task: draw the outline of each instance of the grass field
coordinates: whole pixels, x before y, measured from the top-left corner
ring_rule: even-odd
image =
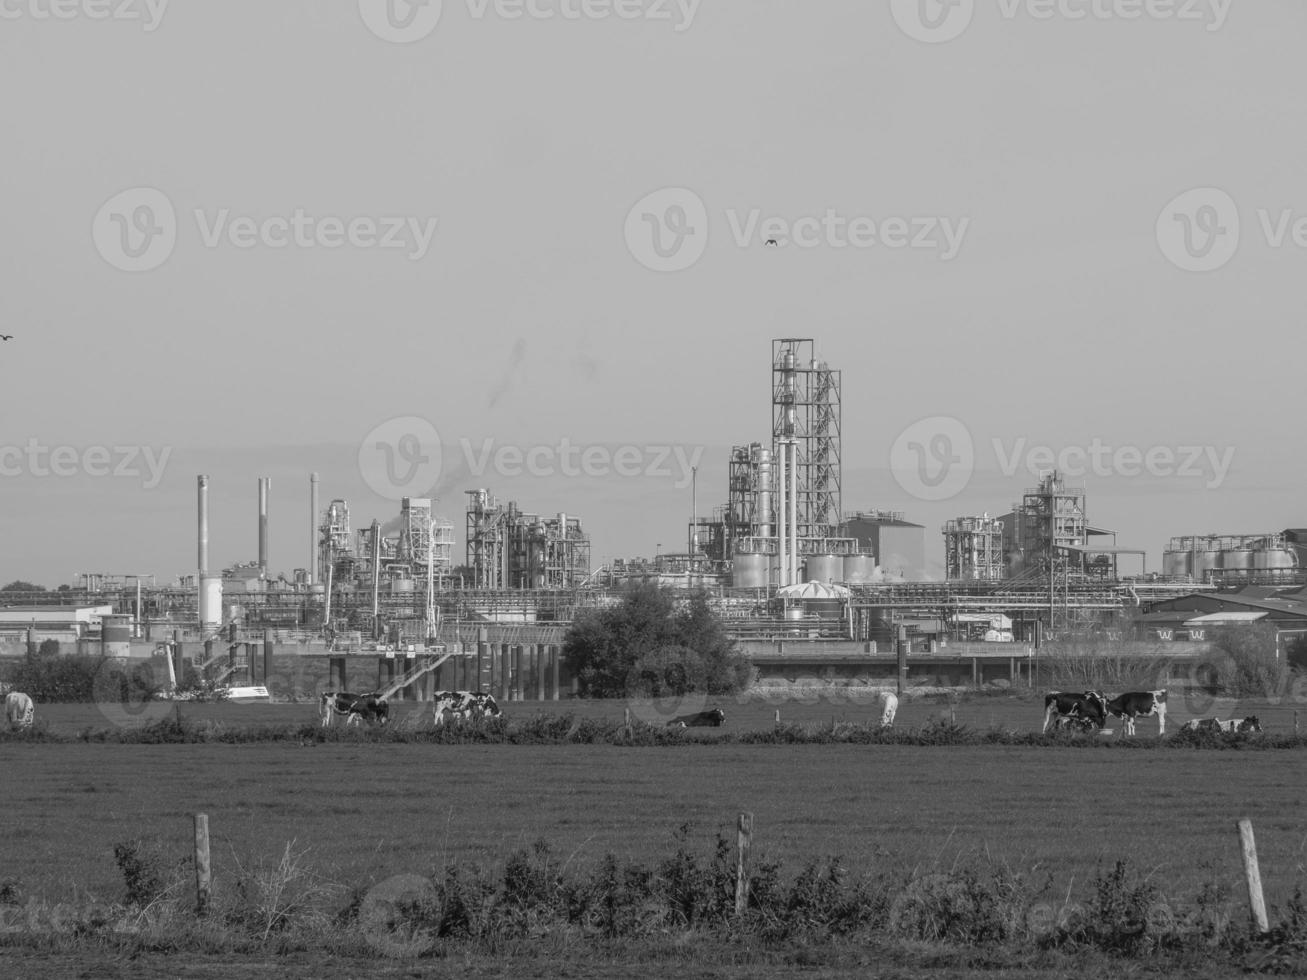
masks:
[[[361,743],[196,745],[2,744],[7,804],[0,812],[4,877],[54,901],[84,888],[106,901],[116,900],[123,886],[113,860],[113,844],[137,836],[157,837],[181,859],[186,856],[193,812],[210,814],[218,866],[277,854],[293,839],[321,874],[341,883],[415,870],[427,874],[453,860],[499,864],[513,850],[546,838],[561,858],[594,863],[606,853],[646,860],[670,851],[675,830],[687,822],[704,851],[741,809],[755,812],[759,852],[794,868],[811,859],[840,854],[852,873],[946,866],[960,859],[983,857],[1049,870],[1061,890],[1089,880],[1097,863],[1126,859],[1180,894],[1212,878],[1237,886],[1240,877],[1234,821],[1244,815],[1254,819],[1270,901],[1283,902],[1304,872],[1307,826],[1299,752],[1092,752],[1005,746],[701,745],[673,748],[389,744]],[[233,724],[311,712],[304,706],[193,705],[183,711],[219,715]],[[81,727],[92,706],[48,706],[51,727]]]

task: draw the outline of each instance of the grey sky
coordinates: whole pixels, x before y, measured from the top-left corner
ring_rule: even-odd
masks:
[[[1269,243],[1257,211],[1307,217],[1299,68],[1307,8],[1293,0],[1235,1],[1216,31],[1211,0],[1174,5],[1208,19],[1120,18],[1127,0],[1044,4],[979,0],[971,26],[955,40],[933,45],[906,36],[887,1],[704,0],[688,25],[659,20],[509,19],[451,0],[428,38],[387,44],[366,27],[356,0],[173,0],[152,32],[139,21],[91,20],[81,0],[72,20],[36,19],[51,0],[0,0],[0,76],[5,86],[1,318],[4,445],[173,447],[161,483],[147,492],[138,477],[0,477],[1,576],[63,582],[78,570],[153,571],[165,580],[194,566],[194,475],[214,476],[214,564],[254,557],[255,477],[273,475],[272,563],[279,571],[305,564],[307,472],[322,471],[324,500],[348,495],[358,522],[396,512],[359,479],[358,441],[391,417],[426,416],[450,446],[470,443],[701,446],[700,512],[725,497],[725,447],[769,438],[770,338],[809,335],[844,378],[845,506],[899,509],[926,526],[931,556],[949,516],[1005,510],[1035,476],[998,472],[1014,446],[1207,447],[1236,455],[1219,488],[1189,477],[1086,476],[1091,519],[1148,551],[1153,568],[1169,535],[1304,525],[1300,283],[1307,248]],[[681,547],[690,494],[665,478],[499,478],[474,480],[534,511],[577,513],[593,534],[595,558]],[[956,258],[914,248],[738,247],[730,224],[757,208],[761,217],[941,218],[969,224]],[[204,246],[203,234],[225,209],[229,216],[438,219],[429,250],[416,262],[402,249]],[[629,211],[643,196],[666,187],[691,189],[708,207],[708,250],[689,270],[658,274],[634,259],[622,232]],[[935,415],[960,420],[975,441],[977,473],[947,501],[918,501],[889,473],[891,446],[908,425]],[[1168,201],[1202,186],[1223,189],[1239,204],[1240,251],[1215,272],[1183,272],[1162,253],[1155,228]],[[138,186],[162,190],[177,211],[176,250],[153,272],[123,273],[98,253],[91,226],[107,200]],[[462,527],[461,486],[439,506]],[[539,0],[538,9],[580,9],[577,0]]]

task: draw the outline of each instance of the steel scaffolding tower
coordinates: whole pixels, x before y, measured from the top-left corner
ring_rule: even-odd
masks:
[[[816,358],[813,339],[781,339],[773,341],[773,441],[779,454],[781,444],[790,443],[797,487],[797,498],[791,506],[796,518],[798,538],[820,539],[839,537],[842,510],[841,489],[841,400],[840,373]]]

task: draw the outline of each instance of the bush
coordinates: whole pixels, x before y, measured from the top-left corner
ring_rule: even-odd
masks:
[[[701,592],[678,605],[671,592],[646,583],[629,587],[618,606],[579,613],[566,635],[563,654],[585,697],[652,697],[698,693],[723,696],[745,690],[751,678],[752,669]]]
[[[1246,626],[1223,628],[1217,631],[1213,641],[1221,655],[1213,666],[1211,682],[1218,689],[1212,692],[1240,698],[1273,698],[1282,694],[1288,687],[1292,671],[1286,659],[1277,658],[1277,632],[1274,626],[1259,623]]]

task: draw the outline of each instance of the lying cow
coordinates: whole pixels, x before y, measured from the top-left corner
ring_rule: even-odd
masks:
[[[1214,718],[1190,720],[1183,725],[1181,730],[1192,731],[1218,731],[1239,733],[1258,732],[1262,731],[1259,720],[1255,715],[1240,719],[1221,720]]]
[[[10,692],[5,697],[5,710],[8,723],[11,729],[26,729],[32,727],[34,720],[34,703],[30,696],[21,692]]]
[[[679,716],[668,722],[667,727],[721,727],[724,722],[724,712],[720,709],[712,709],[707,711]]]
[[[362,695],[345,692],[324,692],[320,697],[321,727],[330,727],[335,717],[341,715],[346,716],[346,724],[362,724],[365,720],[370,725],[375,721],[384,727],[389,717],[389,705],[385,699],[374,693]]]
[[[1163,690],[1148,692],[1135,692],[1123,694],[1107,702],[1106,708],[1109,713],[1123,719],[1125,736],[1135,736],[1135,718],[1157,715],[1159,722],[1159,735],[1165,734],[1165,719],[1167,703],[1167,692]]]
[[[485,717],[500,717],[502,713],[494,697],[490,693],[462,691],[453,692],[441,691],[433,694],[433,724],[439,728],[447,722],[474,722]]]
[[[1106,719],[1106,698],[1101,692],[1089,691],[1078,694],[1074,693],[1056,692],[1046,695],[1043,731],[1045,734],[1051,727],[1060,728],[1066,725],[1074,725],[1090,730],[1103,729]]]

